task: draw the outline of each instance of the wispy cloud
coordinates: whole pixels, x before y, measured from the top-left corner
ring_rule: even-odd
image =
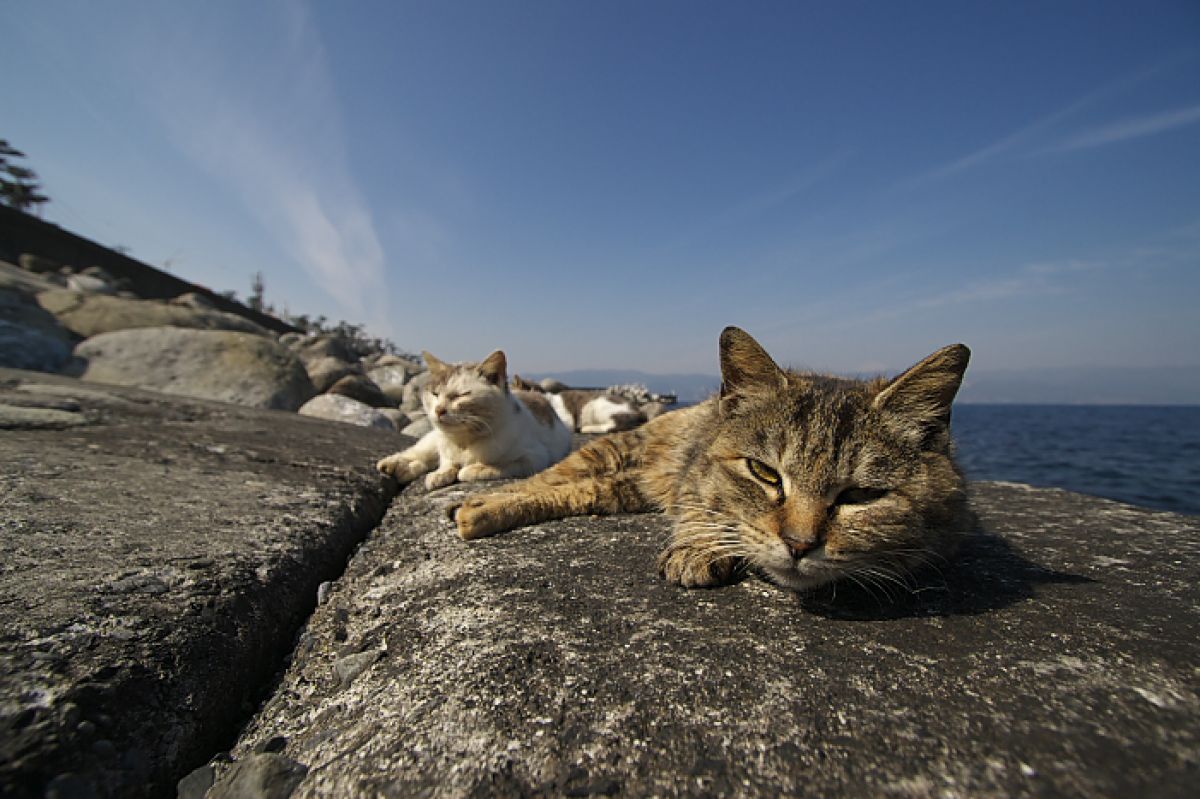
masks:
[[[1173,57],[1090,91],[1058,110],[1037,119],[977,150],[926,172],[910,181],[909,186],[942,179],[1005,158],[1014,158],[1098,146],[1154,133],[1194,121],[1191,117],[1180,120],[1180,116],[1198,109],[1190,109],[1108,124],[1081,134],[1063,134],[1062,129],[1071,119],[1092,108],[1104,104],[1161,74],[1177,67],[1185,58]]]
[[[1071,291],[1068,278],[1104,268],[1099,263],[1079,260],[1068,260],[1057,262],[1042,262],[1027,264],[1007,275],[989,279],[972,281],[958,287],[917,298],[894,309],[896,315],[937,308],[996,301],[1022,297],[1059,295]]]
[[[1064,152],[1112,144],[1159,134],[1170,130],[1200,122],[1200,104],[1190,107],[1149,115],[1126,119],[1104,125],[1076,135],[1049,150],[1055,152]]]
[[[150,79],[154,88],[152,103],[173,141],[184,154],[230,190],[276,242],[345,313],[374,327],[387,324],[387,295],[384,284],[384,255],[370,210],[349,169],[339,107],[323,43],[306,6],[297,0],[273,5],[269,29],[262,32],[259,52],[253,53],[253,63],[225,63],[217,43],[202,35],[167,36],[174,50],[159,75]]]

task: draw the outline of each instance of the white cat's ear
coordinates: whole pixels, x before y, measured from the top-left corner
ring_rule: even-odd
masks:
[[[479,370],[483,377],[493,384],[499,386],[503,386],[507,384],[506,361],[506,357],[503,351],[497,350],[490,355],[480,363]]]
[[[449,366],[445,363],[427,351],[423,351],[422,356],[431,373],[435,376],[439,375],[448,370]]]
[[[783,371],[754,339],[744,331],[736,327],[731,326],[725,328],[720,337],[720,358],[722,375],[721,396],[724,405],[736,395],[763,390],[777,390],[786,384],[786,379]]]
[[[875,397],[873,404],[875,408],[898,414],[924,427],[933,426],[945,427],[949,425],[951,414],[951,405],[959,389],[970,358],[970,351],[965,345],[955,344],[939,350],[895,378]]]

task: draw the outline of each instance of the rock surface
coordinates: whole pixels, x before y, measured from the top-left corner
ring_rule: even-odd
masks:
[[[406,489],[311,619],[283,682],[246,731],[234,754],[246,758],[267,740],[286,740],[282,754],[309,768],[294,796],[1008,796],[1192,796],[1200,759],[1200,710],[1195,669],[1200,648],[1200,521],[1057,491],[984,483],[974,488],[983,526],[960,560],[912,594],[899,585],[800,598],[753,578],[723,589],[692,592],[666,585],[655,574],[655,555],[668,527],[655,515],[563,520],[469,544],[461,543],[441,509],[467,489]]]
[[[302,415],[360,426],[394,431],[395,427],[390,418],[368,405],[352,398],[335,394],[324,394],[313,398],[300,407],[298,413]]]
[[[52,284],[35,275],[8,264],[0,263],[0,367],[52,371],[58,370],[68,359],[75,342],[74,336],[59,323],[56,317],[41,307],[36,300],[37,293],[51,289]]]
[[[373,471],[374,460],[412,442],[392,433],[25,372],[0,371],[0,412],[27,419],[0,436],[0,796],[44,796],[204,795],[212,796],[1138,796],[1192,796],[1200,763],[1200,519],[1147,511],[1071,493],[1005,484],[973,485],[981,528],[959,558],[912,586],[884,584],[799,598],[752,577],[721,590],[687,591],[663,584],[653,564],[669,523],[657,515],[567,519],[468,544],[460,542],[443,509],[479,487],[407,488],[382,515],[391,491]],[[281,679],[254,714],[272,673]]]
[[[238,727],[292,647],[295,631],[316,602],[317,586],[338,576],[350,551],[381,517],[391,492],[373,469],[373,460],[407,443],[395,434],[336,425],[301,417],[93,384],[50,375],[0,369],[0,405],[70,415],[77,424],[66,429],[7,430],[0,440],[0,796],[167,796],[178,780],[230,743]]]
[[[85,362],[79,376],[89,381],[135,386],[191,397],[216,400],[254,407],[294,411],[316,393],[301,362],[284,347],[268,337],[236,332],[165,327],[127,330],[93,336],[75,347],[75,356]]]
[[[369,370],[367,376],[378,385],[382,392],[390,398],[395,405],[400,405],[404,400],[404,387],[410,380],[423,370],[417,365],[391,356],[392,360]]]
[[[379,386],[366,376],[359,374],[348,374],[337,381],[328,390],[329,394],[338,395],[354,399],[373,408],[394,407],[395,403],[380,390]]]
[[[151,328],[168,326],[208,330],[226,330],[268,335],[265,329],[243,317],[209,308],[173,304],[152,300],[141,300],[63,289],[55,289],[38,295],[38,302],[48,311],[54,314],[67,329],[84,338],[115,331],[139,328]]]
[[[359,373],[359,368],[355,365],[341,359],[329,356],[311,359],[304,363],[307,372],[316,391],[323,394],[339,380],[346,376]]]

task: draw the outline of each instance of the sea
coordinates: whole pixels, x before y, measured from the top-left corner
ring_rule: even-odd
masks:
[[[1189,514],[1200,514],[1200,406],[1120,406],[955,404],[952,425],[960,462],[969,479],[1014,481],[1039,486],[1058,487],[1147,507]]]

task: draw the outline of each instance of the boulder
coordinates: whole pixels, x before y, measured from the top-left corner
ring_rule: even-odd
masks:
[[[413,377],[404,385],[399,406],[401,410],[410,413],[417,411],[423,411],[423,405],[421,397],[422,391],[428,383],[431,377],[427,370]]]
[[[69,340],[49,332],[45,328],[31,327],[0,318],[0,367],[12,368],[51,372],[58,371],[67,361],[71,354],[72,345]],[[0,305],[5,301],[0,292]]]
[[[67,290],[97,294],[114,294],[116,290],[113,285],[97,277],[84,274],[76,274],[70,276],[67,280]]]
[[[399,405],[404,402],[404,389],[406,384],[421,371],[414,364],[404,363],[389,363],[382,365],[377,365],[367,372],[367,376],[381,389],[384,394],[392,400],[392,404]]]
[[[196,292],[185,292],[170,300],[169,304],[189,308],[206,310],[215,308],[210,299],[203,295]]]
[[[844,585],[802,598],[751,576],[730,587],[690,591],[666,584],[656,574],[655,557],[670,526],[656,514],[558,520],[470,544],[460,541],[443,508],[482,487],[458,485],[428,494],[418,482],[402,492],[308,624],[285,676],[232,751],[236,761],[251,757],[270,741],[285,742],[278,754],[310,768],[292,796],[1193,796],[1200,739],[1200,704],[1195,673],[1200,649],[1200,520],[1057,491],[1002,484],[973,485],[981,526],[958,559],[914,580]]]
[[[380,413],[386,417],[391,421],[394,428],[399,431],[404,429],[409,425],[412,420],[408,415],[396,408],[388,407],[375,409]]]
[[[297,332],[291,332],[281,335],[278,340],[282,344],[290,348],[295,349],[299,344],[305,340],[306,336],[305,334]]]
[[[316,393],[302,365],[296,357],[272,338],[239,332],[160,327],[125,330],[93,336],[78,345],[73,353],[81,362],[79,376],[88,381],[137,386],[192,397],[218,400],[246,406],[294,411]]]
[[[48,274],[58,272],[62,265],[51,259],[31,253],[22,253],[18,259],[18,263],[23,270],[37,274]]]
[[[113,386],[99,386],[53,375],[0,369],[0,404],[80,416],[80,423],[68,427],[8,430],[0,434],[0,631],[0,796],[18,799],[49,797],[173,797],[175,784],[233,741],[251,708],[259,703],[290,652],[299,627],[315,605],[320,584],[336,579],[351,551],[382,516],[392,490],[374,469],[374,460],[406,444],[396,433],[336,426],[306,418]]]
[[[360,369],[357,365],[332,356],[325,356],[304,362],[306,370],[316,390],[320,393],[325,393],[337,382],[345,376],[360,373]]]
[[[345,396],[357,400],[374,408],[391,407],[396,404],[369,378],[360,374],[347,374],[331,386],[326,393]]]
[[[376,356],[372,367],[401,366],[406,367],[411,374],[415,374],[426,369],[418,359],[386,353]]]
[[[302,415],[366,427],[370,427],[394,431],[395,427],[390,419],[370,406],[352,398],[336,394],[323,394],[312,398],[299,408],[298,413]]]
[[[209,330],[226,330],[268,335],[264,328],[237,315],[216,310],[175,305],[153,300],[138,300],[100,294],[92,294],[64,289],[56,289],[38,294],[38,302],[47,310],[55,315],[66,328],[84,338],[110,332],[130,329],[168,326]]]
[[[404,435],[419,439],[429,432],[433,429],[432,424],[428,419],[424,412],[410,411],[407,415],[410,420],[408,424],[400,430]]]
[[[353,363],[358,362],[358,356],[351,346],[348,340],[342,337],[328,334],[320,334],[313,336],[308,336],[294,345],[297,355],[306,363],[328,357],[333,357],[346,362]]]
[[[57,319],[38,305],[31,294],[17,287],[0,285],[0,367],[5,367],[43,371],[58,371],[69,358],[74,344],[74,337],[58,323]]]

